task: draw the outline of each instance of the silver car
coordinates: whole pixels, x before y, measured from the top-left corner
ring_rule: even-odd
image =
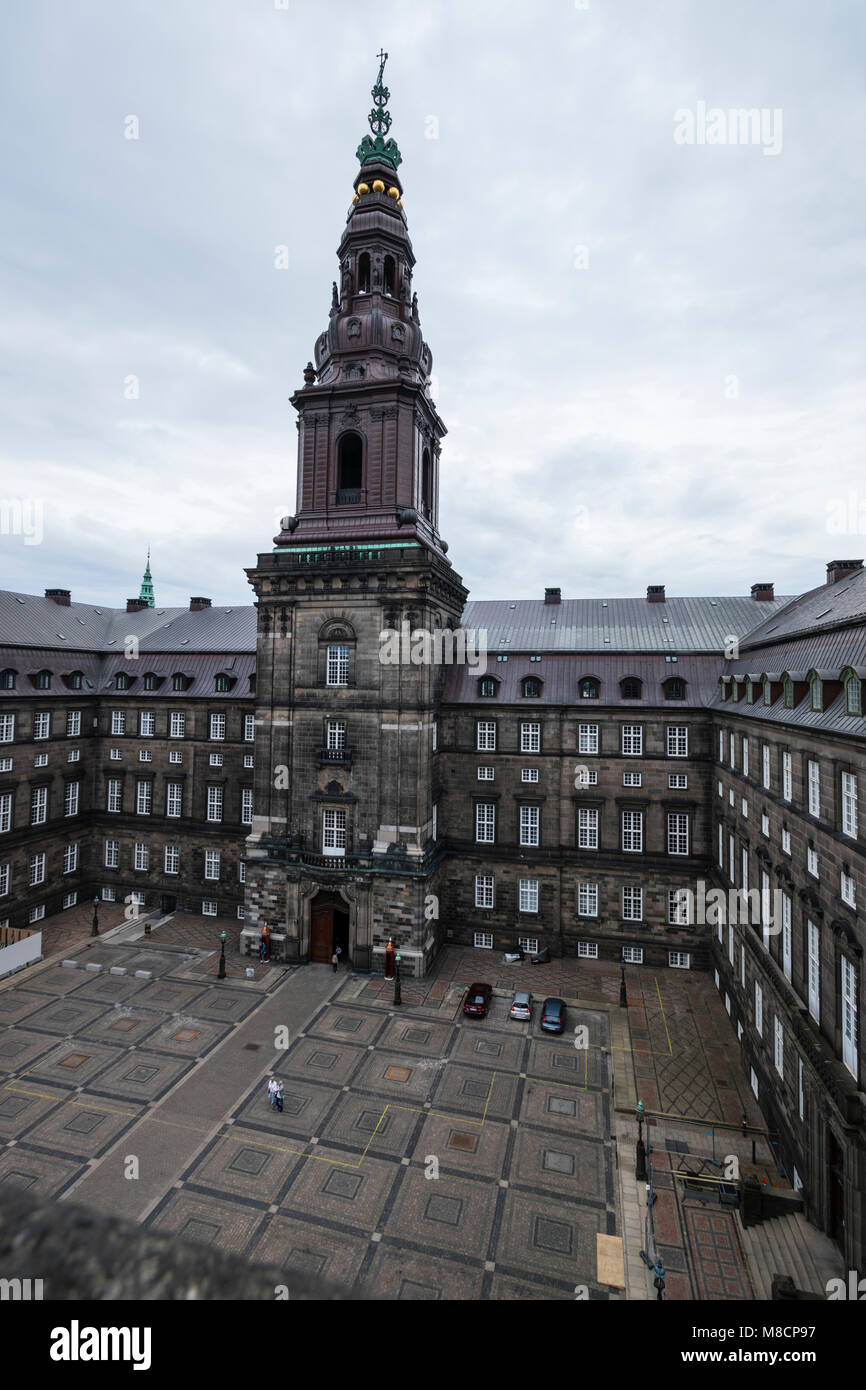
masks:
[[[515,992],[510,1009],[510,1017],[514,1019],[523,1020],[531,1020],[531,995],[529,991],[520,990]]]

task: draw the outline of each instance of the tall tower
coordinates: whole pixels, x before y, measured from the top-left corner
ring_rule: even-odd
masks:
[[[247,574],[258,598],[257,693],[254,814],[247,850],[246,923],[286,934],[289,961],[328,960],[338,944],[358,970],[380,966],[389,937],[401,951],[406,973],[423,974],[438,948],[435,725],[442,673],[435,633],[458,627],[467,592],[449,562],[438,529],[439,445],[446,431],[430,395],[431,353],[422,335],[412,275],[415,262],[403,206],[399,148],[387,135],[391,124],[382,52],[369,127],[357,151],[360,167],[339,249],[339,282],[333,284],[329,322],[292,400],[299,430],[296,515],[284,518],[273,548]],[[425,661],[403,641],[398,660],[383,635],[393,631],[432,634]]]
[[[140,590],[139,599],[145,601],[148,607],[153,608],[155,603],[154,593],[150,565],[150,552],[148,547],[146,569],[143,576]]]

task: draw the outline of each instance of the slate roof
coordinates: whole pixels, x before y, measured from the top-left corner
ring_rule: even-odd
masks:
[[[443,686],[442,703],[455,704],[476,703],[492,710],[500,704],[517,704],[529,714],[538,706],[560,705],[577,706],[589,716],[600,707],[617,706],[634,711],[637,716],[644,708],[662,705],[671,711],[707,707],[718,695],[718,679],[722,663],[719,655],[692,655],[678,658],[676,663],[666,663],[664,654],[628,656],[611,654],[562,652],[545,654],[540,662],[530,663],[525,655],[510,652],[508,662],[497,662],[494,653],[489,653],[485,670],[459,665],[447,667]],[[674,676],[686,681],[685,700],[666,700],[661,685]],[[598,700],[580,700],[578,692],[579,680],[591,675],[600,681]],[[642,698],[637,700],[622,698],[619,681],[630,676],[643,681]],[[496,697],[481,697],[477,689],[481,676],[494,677],[499,683]],[[541,682],[541,697],[525,698],[522,693],[522,681],[528,676]]]
[[[122,650],[124,639],[130,634],[138,637],[141,651],[255,652],[256,643],[256,613],[253,606],[213,607],[194,612],[186,608],[145,608],[134,612],[74,602],[67,607],[45,597],[0,590],[0,645],[98,652]]]
[[[768,614],[765,620],[749,634],[748,647],[772,643],[801,634],[812,634],[843,624],[866,624],[866,570],[861,570],[833,585],[824,584],[791,601],[782,615]],[[816,659],[807,663],[809,667],[820,664]]]

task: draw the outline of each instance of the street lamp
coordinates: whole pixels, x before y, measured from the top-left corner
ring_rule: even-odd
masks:
[[[643,1102],[638,1100],[636,1107],[636,1115],[638,1123],[638,1138],[636,1148],[636,1179],[645,1181],[647,1177],[646,1158],[646,1152],[642,1132],[642,1125],[645,1112]]]
[[[621,965],[620,997],[619,1002],[620,1007],[627,1007],[627,995],[624,965]]]
[[[93,897],[93,914],[91,930],[91,937],[95,937],[99,935],[98,910],[99,897]]]
[[[401,957],[398,951],[395,956],[394,965],[394,978],[395,982],[394,995],[394,1005],[402,1005],[400,975],[400,969]]]
[[[217,978],[222,980],[226,978],[225,952],[225,944],[228,937],[224,929],[220,935],[221,947],[221,951]]]

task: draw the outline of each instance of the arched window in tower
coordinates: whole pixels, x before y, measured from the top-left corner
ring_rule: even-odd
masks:
[[[394,257],[386,255],[384,261],[384,276],[383,291],[385,295],[393,297],[395,290],[395,282],[396,274]]]
[[[347,432],[341,436],[338,446],[338,485],[336,501],[338,505],[357,505],[362,501],[363,444],[361,436],[354,432]]]
[[[371,276],[370,259],[369,253],[364,252],[359,256],[358,269],[358,293],[367,295],[370,291],[370,280]]]
[[[425,517],[430,518],[432,509],[432,475],[431,458],[429,449],[425,448],[422,457],[421,496],[422,510]]]

